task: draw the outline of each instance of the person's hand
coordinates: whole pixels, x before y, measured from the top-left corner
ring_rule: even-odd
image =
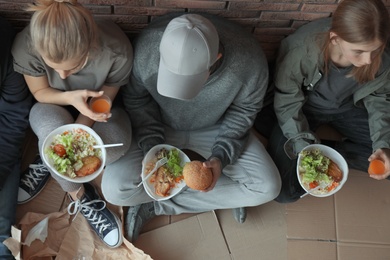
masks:
[[[103,91],[95,92],[97,91],[83,90],[76,90],[74,91],[69,91],[69,93],[67,93],[71,96],[68,98],[72,101],[70,103],[83,115],[95,121],[100,122],[107,122],[107,119],[111,117],[111,113],[96,113],[91,110],[87,102],[90,97],[98,97],[102,95],[103,95]]]
[[[213,180],[210,186],[205,190],[202,191],[205,192],[212,190],[215,186],[222,172],[222,164],[220,160],[218,158],[214,157],[207,161],[205,161],[203,162],[203,166],[207,168],[211,169],[211,170],[213,174]]]
[[[370,161],[376,159],[382,160],[385,164],[385,173],[383,174],[371,174],[370,177],[374,179],[381,180],[386,179],[389,175],[390,177],[390,149],[386,148],[382,148],[377,150],[367,159]]]

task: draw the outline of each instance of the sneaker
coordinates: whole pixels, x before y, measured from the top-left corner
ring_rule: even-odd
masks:
[[[90,184],[84,182],[84,187],[85,191],[81,199],[74,201],[71,198],[71,202],[68,207],[68,214],[77,216],[78,212],[81,212],[88,222],[90,226],[98,236],[108,247],[113,248],[119,247],[123,241],[122,227],[121,222],[117,216],[109,210],[106,206],[106,202],[100,198],[95,188]]]
[[[154,209],[154,205],[153,201],[148,203],[142,204],[135,206],[130,207],[128,211],[126,219],[125,228],[127,234],[127,238],[130,242],[134,242],[136,241],[143,226],[151,219],[156,216]]]
[[[233,215],[235,219],[238,223],[244,223],[246,219],[247,214],[246,209],[246,208],[241,207],[243,208],[234,208],[233,211]]]
[[[33,163],[29,165],[29,168],[25,170],[22,174],[21,179],[19,184],[18,197],[18,204],[22,204],[27,202],[31,200],[39,194],[42,190],[46,184],[49,178],[50,174],[49,170],[43,163],[39,155],[38,155]]]

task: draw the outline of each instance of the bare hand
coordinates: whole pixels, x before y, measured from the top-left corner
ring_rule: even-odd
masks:
[[[90,96],[91,97],[98,97],[102,95],[104,91],[95,92],[97,91],[83,90],[77,90],[73,91],[69,91],[69,92],[71,103],[81,114],[95,121],[100,122],[107,122],[107,119],[111,117],[111,113],[96,113],[91,110],[87,102]]]
[[[390,177],[390,149],[386,148],[382,148],[377,150],[367,159],[370,161],[374,159],[378,159],[383,161],[385,164],[385,173],[380,175],[376,174],[371,174],[370,177],[374,179],[381,180],[386,179],[389,175]]]

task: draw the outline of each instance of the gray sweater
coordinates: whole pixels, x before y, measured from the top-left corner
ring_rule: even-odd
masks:
[[[185,101],[166,97],[159,94],[156,86],[159,61],[159,46],[164,30],[171,19],[183,13],[167,14],[155,20],[137,36],[133,44],[134,48],[134,64],[129,84],[123,90],[124,103],[131,119],[136,140],[141,149],[146,152],[153,146],[160,143],[164,143],[164,125],[180,131],[190,131],[208,127],[220,123],[220,130],[212,147],[212,156],[220,159],[223,167],[236,161],[243,149],[256,114],[260,111],[268,82],[268,65],[264,54],[258,42],[247,32],[237,25],[221,17],[202,14],[214,24],[219,34],[219,38],[225,49],[222,63],[218,69],[211,75],[201,91],[194,99]]]

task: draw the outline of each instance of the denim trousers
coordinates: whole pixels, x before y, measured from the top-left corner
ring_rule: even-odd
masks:
[[[329,114],[317,113],[304,109],[304,113],[309,123],[310,130],[315,132],[319,126],[326,124],[332,127],[340,133],[343,137],[341,141],[332,142],[325,140],[321,140],[321,143],[331,146],[341,154],[346,160],[350,168],[363,171],[367,171],[368,165],[368,158],[372,153],[372,142],[370,138],[370,134],[368,122],[368,115],[366,109],[355,107],[343,113]],[[284,150],[284,143],[288,140],[284,136],[279,126],[275,124],[269,139],[268,150],[279,170],[282,181],[282,188],[280,193],[275,200],[282,203],[286,203],[296,201],[304,192],[298,181],[296,172],[297,160],[291,160],[286,154]]]
[[[156,215],[174,215],[184,213],[193,213],[209,211],[215,209],[234,208],[261,205],[274,199],[279,193],[281,185],[280,177],[276,167],[262,143],[251,133],[242,153],[235,163],[224,167],[222,174],[213,190],[206,192],[202,192],[190,189],[185,189],[179,194],[170,199],[154,202],[155,211]],[[140,176],[143,157],[143,152],[137,147],[136,142],[133,142],[127,154],[117,161],[107,166],[102,178],[102,191],[105,198],[110,203],[123,206],[132,206],[153,201],[147,194],[142,186],[136,187],[142,181]],[[211,148],[219,131],[220,125],[204,129],[189,131],[177,131],[169,128],[165,128],[166,143],[183,150],[188,149],[206,158],[211,157]]]
[[[8,249],[3,243],[4,240],[10,237],[11,227],[14,224],[17,201],[19,183],[20,169],[20,163],[15,164],[13,172],[9,175],[6,181],[2,190],[0,190],[0,259],[5,260],[14,259],[11,253]]]

